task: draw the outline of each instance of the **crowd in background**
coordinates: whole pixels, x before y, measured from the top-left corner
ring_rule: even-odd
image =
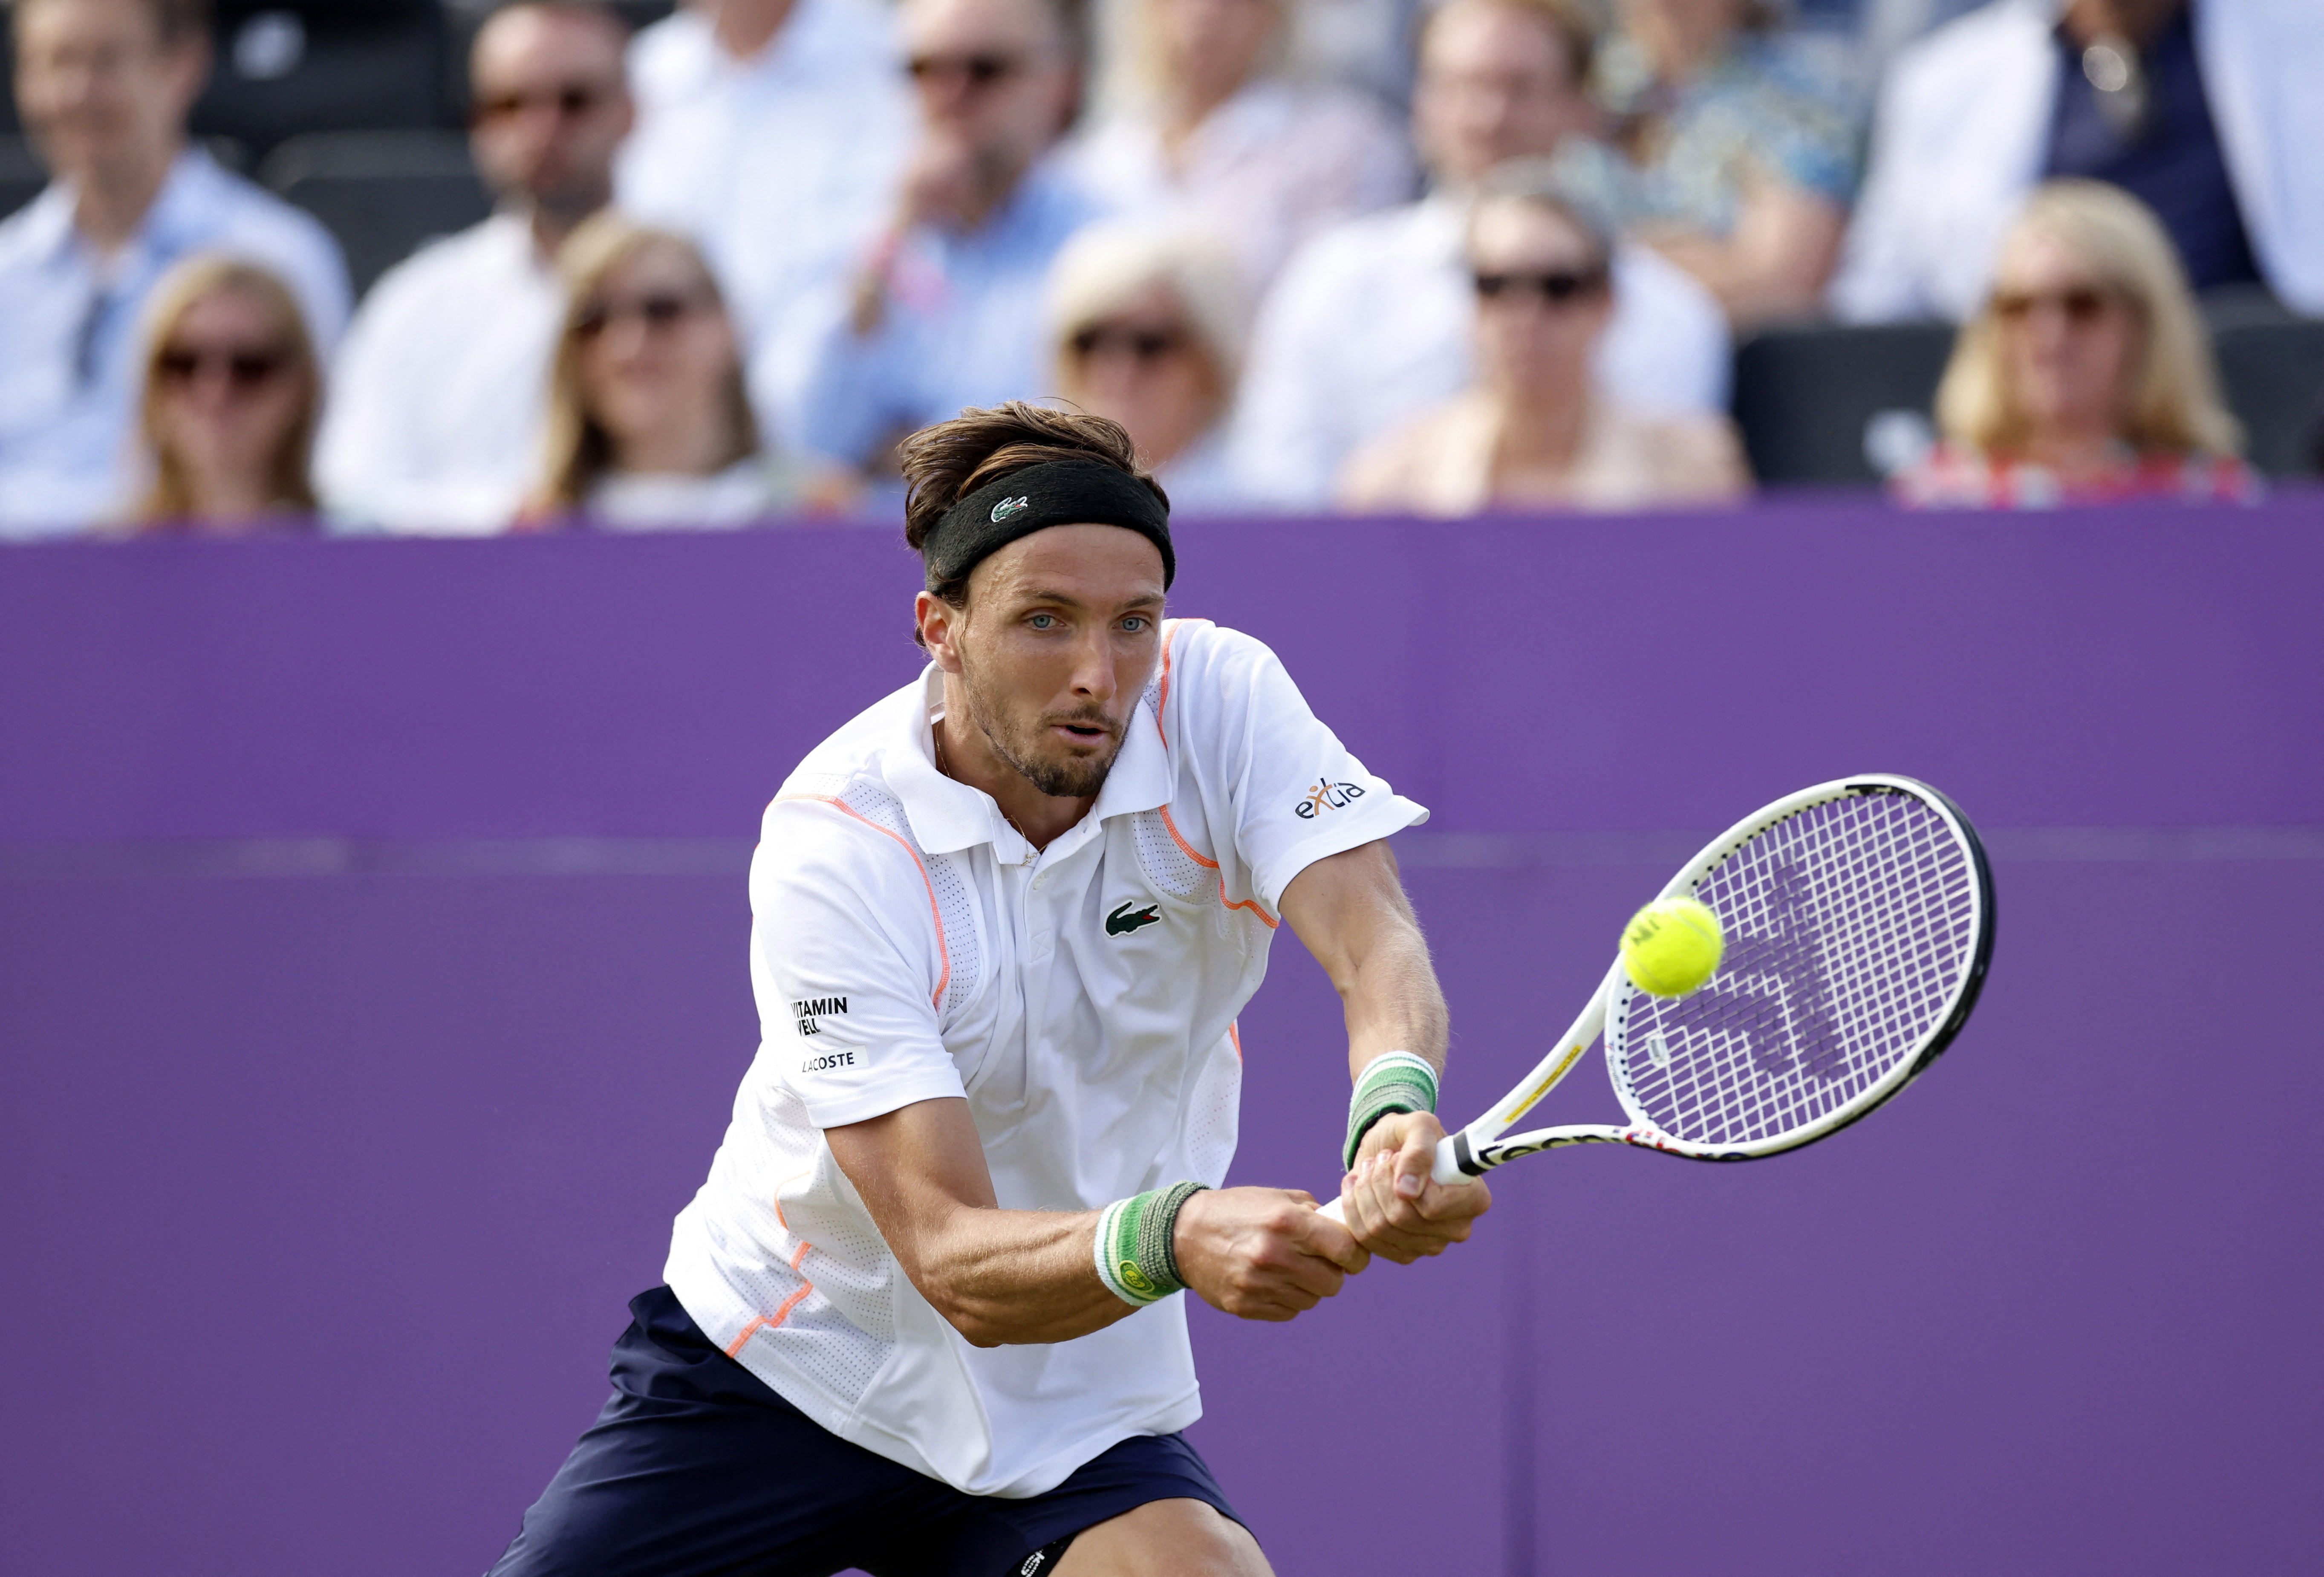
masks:
[[[2238,498],[2255,490],[2218,393],[2196,294],[2244,291],[2324,314],[2324,4],[2303,0],[1861,0],[1854,51],[1766,0],[699,0],[637,32],[595,4],[519,0],[481,27],[471,55],[471,149],[498,210],[395,266],[355,306],[337,244],[317,221],[217,164],[184,130],[211,61],[204,0],[13,0],[16,106],[54,180],[0,229],[0,535],[294,526],[412,533],[701,526],[894,509],[894,444],[918,426],[1012,398],[1060,400],[1122,422],[1182,512],[1623,509],[1735,499],[1752,483],[1725,405],[1735,337],[1774,322],[1943,318],[1964,325],[1936,403],[1937,444],[1898,474],[1910,503],[2040,504],[2146,493]]]

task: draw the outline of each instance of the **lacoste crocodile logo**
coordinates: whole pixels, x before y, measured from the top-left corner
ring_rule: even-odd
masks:
[[[1129,935],[1144,926],[1159,922],[1158,904],[1149,904],[1133,910],[1131,902],[1126,901],[1108,915],[1105,923],[1106,933],[1111,936]]]
[[[995,504],[991,512],[990,518],[993,523],[1001,523],[1029,506],[1029,497],[1020,496],[1013,499],[1006,499]]]

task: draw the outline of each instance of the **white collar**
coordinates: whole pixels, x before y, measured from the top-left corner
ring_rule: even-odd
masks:
[[[940,773],[935,763],[932,723],[943,707],[943,673],[930,662],[916,694],[908,688],[907,698],[917,703],[903,709],[882,755],[882,777],[900,802],[917,843],[929,853],[951,853],[990,843],[1002,863],[1028,863],[1035,852],[988,793]],[[1172,771],[1153,709],[1142,695],[1129,721],[1125,740],[1093,807],[1051,847],[1085,841],[1105,819],[1167,806],[1171,797]]]

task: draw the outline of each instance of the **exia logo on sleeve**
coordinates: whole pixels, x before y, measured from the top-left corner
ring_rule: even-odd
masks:
[[[1363,787],[1349,782],[1333,783],[1320,778],[1317,783],[1306,790],[1302,799],[1294,806],[1294,814],[1301,819],[1312,819],[1325,810],[1342,807],[1364,795]]]
[[[1148,904],[1141,908],[1133,908],[1134,899],[1120,904],[1106,917],[1105,928],[1109,936],[1128,935],[1145,926],[1159,922],[1158,904]]]

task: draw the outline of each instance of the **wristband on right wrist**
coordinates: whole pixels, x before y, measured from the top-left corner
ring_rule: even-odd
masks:
[[[1392,1111],[1434,1111],[1438,1094],[1436,1070],[1424,1059],[1408,1051],[1395,1050],[1371,1060],[1359,1075],[1351,1099],[1348,1130],[1342,1157],[1343,1170],[1351,1169],[1364,1135],[1378,1120]]]
[[[1101,1214],[1094,1235],[1093,1258],[1097,1273],[1111,1292],[1130,1305],[1143,1306],[1185,1289],[1174,1250],[1175,1222],[1186,1200],[1208,1186],[1195,1182],[1181,1182],[1164,1189],[1153,1190],[1109,1204]]]

